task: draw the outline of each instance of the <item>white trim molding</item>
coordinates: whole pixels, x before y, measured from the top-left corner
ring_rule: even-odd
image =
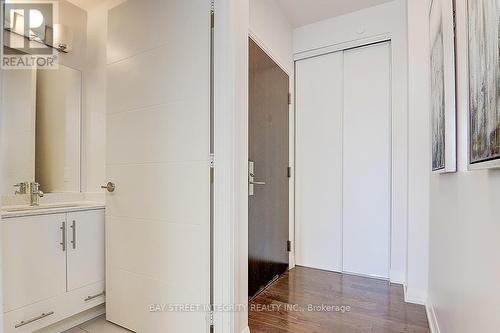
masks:
[[[420,290],[413,289],[406,286],[404,288],[404,299],[406,303],[409,303],[421,305],[426,305],[427,301],[427,298],[426,293]]]
[[[250,38],[262,49],[263,49],[268,56],[290,77],[292,76],[292,72],[291,74],[290,71],[279,59],[271,49],[271,48],[267,46],[265,42],[262,41],[256,33],[251,30],[253,29],[249,29],[249,38]]]
[[[214,304],[228,306],[240,304],[246,305],[248,301],[248,29],[249,5],[248,0],[214,0],[215,19],[214,40],[214,136],[215,148],[214,191],[214,251],[213,255],[214,265],[213,270]],[[234,312],[214,312],[215,333],[235,333],[248,326],[248,311]]]
[[[241,332],[244,333],[250,333],[250,329],[251,328],[247,327]]]
[[[294,54],[294,60],[297,61],[336,52],[369,45],[389,41],[392,39],[392,35],[389,32],[384,34],[376,35],[367,37],[334,44],[311,50],[303,51]]]
[[[2,300],[0,303],[0,332],[4,332],[3,331],[4,324],[3,319],[4,310],[3,312],[3,280],[2,276],[3,276],[2,252],[2,248],[0,246],[0,300]],[[0,119],[2,119],[3,113],[3,108],[2,106],[3,102],[2,97],[3,93],[0,93]],[[3,91],[3,70],[0,69],[0,92]],[[3,6],[0,6],[0,17],[4,17]],[[3,32],[0,36],[0,45],[4,45],[3,36]],[[0,241],[2,238],[2,228],[0,228]],[[3,179],[0,179],[0,188],[3,188],[2,183]],[[2,134],[0,127],[0,135]],[[0,164],[0,172],[1,170],[1,166]],[[1,223],[1,217],[0,220]]]
[[[426,311],[429,324],[430,330],[431,333],[440,333],[440,331],[437,319],[433,305],[431,300],[428,298],[426,306]]]

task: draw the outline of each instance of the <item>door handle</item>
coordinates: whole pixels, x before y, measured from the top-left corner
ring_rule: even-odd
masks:
[[[254,185],[266,185],[266,184],[265,182],[251,181],[250,180],[249,184]]]
[[[72,242],[71,240],[72,248],[75,249],[76,249],[77,242],[76,239],[76,220],[73,220],[72,223],[71,227],[72,229]]]
[[[54,314],[54,313],[52,310],[51,312],[45,313],[43,313],[39,316],[28,320],[24,320],[19,323],[15,325],[15,329],[19,328],[32,323],[36,321],[38,321]]]
[[[107,295],[106,294],[106,292],[104,291],[99,294],[91,296],[89,296],[83,300],[86,302],[90,301],[99,297]]]
[[[62,242],[60,244],[62,247],[62,251],[65,252],[66,250],[66,222],[62,222],[62,224],[60,228],[62,236]]]
[[[249,161],[248,168],[248,182],[249,186],[248,191],[249,196],[253,196],[254,194],[254,186],[262,186],[266,185],[266,182],[260,181],[255,181],[255,162],[253,161]]]
[[[101,186],[102,189],[106,189],[107,191],[111,193],[115,191],[116,187],[114,183],[113,182],[109,182],[105,185]]]

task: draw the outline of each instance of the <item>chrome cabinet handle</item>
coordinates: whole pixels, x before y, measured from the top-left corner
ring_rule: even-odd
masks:
[[[53,315],[54,313],[52,310],[51,312],[45,313],[43,313],[39,316],[25,321],[21,321],[21,322],[15,325],[15,329],[16,329],[29,324],[47,317]]]
[[[75,249],[76,249],[77,244],[76,237],[76,221],[74,220],[73,219],[71,227],[72,229],[72,239],[71,244],[72,242],[72,248]]]
[[[92,296],[89,296],[83,300],[86,302],[87,302],[97,298],[101,296],[106,296],[104,295],[106,294],[104,290],[102,293]]]
[[[106,189],[107,191],[111,193],[115,191],[116,187],[116,186],[113,182],[109,182],[105,185],[101,186],[102,189]]]
[[[62,242],[59,244],[62,246],[62,250],[63,252],[66,251],[66,222],[62,222],[62,226],[60,228],[62,235]]]

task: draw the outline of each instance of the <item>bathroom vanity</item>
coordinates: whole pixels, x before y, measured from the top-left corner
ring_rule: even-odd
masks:
[[[105,128],[104,123],[106,112],[105,106],[94,102],[94,89],[85,89],[98,67],[90,67],[87,55],[87,11],[66,1],[58,1],[54,25],[47,20],[38,28],[30,27],[30,34],[38,37],[49,36],[56,30],[74,39],[75,43],[67,42],[57,55],[58,66],[54,68],[37,67],[2,72],[0,128],[0,159],[1,255],[3,306],[3,313],[3,333],[53,333],[62,332],[104,313],[105,293],[105,193],[101,187],[106,179]],[[5,16],[6,27],[19,28],[33,16],[24,17],[25,8]],[[15,51],[15,44],[3,44],[4,50]],[[30,48],[37,42],[30,38]],[[22,40],[22,34],[11,40]],[[4,31],[10,38],[12,31]],[[49,38],[49,45],[56,41]]]
[[[2,207],[2,238],[4,301],[4,333],[26,333],[35,331],[76,315],[104,303],[105,295],[104,204],[80,202],[72,203],[42,205],[38,207],[22,206]]]

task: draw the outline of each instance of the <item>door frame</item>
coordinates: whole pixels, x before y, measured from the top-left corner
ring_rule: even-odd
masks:
[[[251,30],[248,30],[248,38],[254,42],[288,77],[288,91],[289,95],[288,112],[288,165],[291,170],[288,180],[288,241],[291,241],[292,245],[288,254],[288,270],[292,269],[295,265],[295,232],[294,228],[295,224],[295,189],[294,185],[295,173],[295,111],[293,99],[294,81],[294,75],[274,56],[272,51]],[[256,294],[256,296],[262,292],[262,290]],[[250,162],[250,157],[247,158]]]
[[[214,14],[214,50],[213,93],[214,113],[213,117],[215,164],[213,185],[214,189],[213,234],[213,284],[214,304],[227,306],[236,308],[223,311],[214,310],[214,333],[230,333],[248,331],[248,157],[248,61],[247,32],[249,21],[249,1],[213,0]]]
[[[3,291],[3,253],[1,245],[0,247],[0,332],[3,332],[4,325],[3,316],[4,313],[3,308],[3,300],[4,296]],[[3,103],[2,97],[3,85],[3,71],[4,70],[0,69],[0,120],[4,111],[1,106]],[[2,48],[4,44],[3,37],[4,37],[3,30],[2,26],[2,32],[0,35],[0,45]],[[0,218],[0,242],[1,242],[3,235],[2,227],[1,223],[3,223],[1,216]],[[5,6],[0,6],[0,16],[2,19],[4,15],[3,11]],[[0,188],[3,188],[2,185],[3,178],[0,178]],[[2,134],[1,131],[2,131],[0,126],[0,135]],[[3,23],[3,19],[1,20]],[[0,167],[1,169],[1,164]]]
[[[292,243],[291,250],[289,253],[289,270],[295,267],[295,97],[294,99],[295,91],[295,80],[294,71],[290,72],[274,55],[270,48],[265,45],[265,43],[260,40],[256,34],[249,30],[248,37],[258,45],[289,77],[289,91],[290,95],[289,112],[289,166],[292,171],[289,180],[289,239]]]
[[[395,63],[394,37],[392,33],[387,33],[356,40],[347,41],[342,43],[302,52],[294,54],[294,64],[298,61],[307,59],[332,53],[370,46],[386,42],[390,44],[391,88],[391,109],[390,114],[391,120],[391,136],[390,140],[391,148],[390,207],[389,254],[389,280],[394,283],[405,284],[406,277],[402,276],[400,272],[396,272],[393,268],[393,258],[404,256],[406,259],[406,252],[401,254],[394,244],[403,242],[407,245],[407,234],[403,240],[401,232],[396,230],[398,227],[395,222],[396,212],[397,207],[396,202],[398,196],[408,198],[407,187],[402,191],[395,186],[398,179],[401,180],[401,176],[397,174],[402,172],[396,166],[396,162],[394,154],[394,142],[402,139],[401,134],[401,130],[395,120],[394,113],[397,108],[397,103],[394,95],[395,87],[395,73],[394,69]],[[404,176],[405,184],[408,176]],[[296,117],[296,108],[293,113]],[[407,202],[404,208],[407,209]],[[407,133],[405,133],[405,142]]]
[[[214,333],[249,333],[248,320],[248,145],[249,141],[248,130],[248,78],[249,0],[234,1],[230,0],[213,0],[215,13],[214,46],[214,119],[215,133],[214,208],[213,273],[214,305],[236,306],[235,311],[214,311]],[[293,87],[293,73],[287,72],[291,81],[290,86]],[[290,155],[290,164],[294,161],[294,147]],[[290,192],[293,187],[293,171],[290,186]],[[269,49],[264,46],[263,49],[270,55]],[[290,233],[294,230],[291,222]],[[292,125],[290,133],[295,133]],[[290,265],[294,262],[292,254]],[[295,119],[293,112],[290,119]],[[257,44],[263,45],[256,40]]]

